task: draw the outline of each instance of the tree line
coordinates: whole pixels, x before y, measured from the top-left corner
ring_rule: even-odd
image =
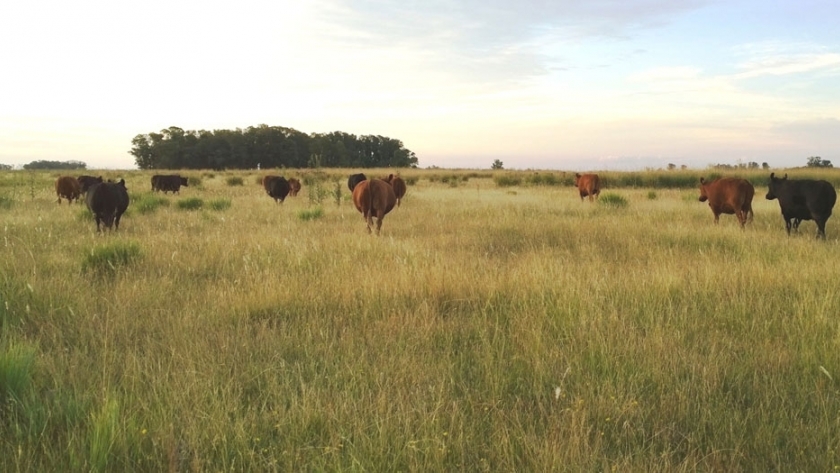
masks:
[[[218,169],[289,168],[348,167],[359,168],[382,167],[417,167],[418,160],[415,154],[406,148],[400,140],[376,135],[357,136],[349,133],[339,132],[306,134],[292,128],[263,125],[244,129],[186,131],[177,127],[170,127],[157,133],[139,134],[132,139],[132,147],[129,153],[134,156],[137,167],[141,169]]]

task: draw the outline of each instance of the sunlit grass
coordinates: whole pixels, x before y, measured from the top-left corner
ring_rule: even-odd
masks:
[[[12,377],[0,410],[0,470],[7,471],[335,471],[352,470],[385,471],[673,471],[831,471],[839,464],[836,429],[840,418],[837,295],[830,287],[840,271],[833,263],[840,239],[840,224],[830,218],[825,243],[813,239],[813,222],[803,222],[802,234],[787,238],[776,201],[754,200],[755,221],[742,230],[734,217],[722,215],[719,226],[694,189],[647,188],[609,189],[630,203],[618,209],[581,201],[575,188],[561,185],[498,186],[491,175],[455,179],[441,170],[433,182],[418,171],[408,199],[385,218],[380,238],[368,236],[362,216],[347,199],[311,208],[305,193],[277,206],[256,183],[259,172],[235,173],[249,185],[228,186],[229,174],[203,175],[203,189],[183,188],[184,199],[231,202],[230,211],[181,212],[175,204],[124,216],[119,233],[96,234],[91,218],[76,220],[81,207],[58,206],[50,192],[38,190],[0,214],[0,376]],[[311,179],[331,191],[340,171],[327,170]],[[128,189],[148,189],[149,173],[129,174]],[[319,211],[312,221],[300,216]]]

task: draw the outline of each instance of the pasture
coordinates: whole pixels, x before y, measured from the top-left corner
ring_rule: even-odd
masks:
[[[787,237],[777,202],[765,200],[767,172],[755,172],[754,220],[742,231],[734,215],[722,215],[718,226],[694,183],[703,172],[661,174],[679,185],[620,186],[621,173],[606,175],[599,203],[582,202],[568,175],[551,177],[552,185],[530,185],[532,173],[501,172],[521,183],[501,186],[492,172],[405,170],[410,185],[401,206],[385,216],[381,237],[370,236],[348,196],[347,170],[284,172],[285,177],[304,177],[300,194],[276,205],[258,182],[268,171],[182,172],[193,180],[175,196],[150,193],[150,171],[104,172],[106,178],[126,177],[131,203],[118,232],[98,234],[83,205],[55,204],[54,173],[0,172],[0,471],[830,471],[840,468],[840,264],[840,222],[837,215],[828,220],[826,241],[816,241],[814,222],[803,222],[798,235]],[[389,171],[363,170],[369,176],[385,176]],[[664,181],[640,172],[645,183]]]

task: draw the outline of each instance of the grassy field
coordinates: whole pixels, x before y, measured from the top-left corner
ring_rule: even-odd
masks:
[[[0,471],[831,471],[840,468],[840,303],[836,285],[840,277],[840,220],[829,218],[826,241],[816,240],[814,222],[803,222],[800,235],[786,236],[777,201],[765,201],[766,185],[757,184],[753,222],[741,231],[734,216],[724,215],[716,227],[707,204],[697,202],[699,172],[639,173],[641,186],[617,185],[626,177],[612,172],[600,203],[581,202],[564,173],[551,173],[550,185],[535,185],[534,172],[404,170],[410,185],[402,205],[385,217],[381,237],[369,236],[347,193],[345,169],[284,174],[304,180],[300,195],[277,206],[256,182],[264,172],[186,172],[192,183],[177,196],[151,195],[148,172],[105,172],[105,177],[125,177],[132,202],[118,232],[98,234],[83,205],[56,205],[52,186],[57,173],[0,172]],[[520,177],[520,184],[498,183],[499,175]],[[768,172],[754,172],[750,180],[765,182]]]

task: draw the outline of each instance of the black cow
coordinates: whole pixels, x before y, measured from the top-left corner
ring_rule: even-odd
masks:
[[[352,192],[357,184],[360,182],[367,180],[365,174],[361,173],[357,174],[353,174],[349,176],[348,183],[349,190]]]
[[[283,176],[271,176],[266,179],[267,194],[277,202],[282,203],[290,191],[290,184]]]
[[[177,175],[156,175],[152,176],[151,181],[152,191],[162,191],[166,194],[167,192],[180,193],[180,186],[188,186],[188,178]]]
[[[766,196],[768,200],[778,199],[783,217],[785,221],[787,233],[790,234],[792,225],[797,231],[801,220],[814,220],[818,227],[817,237],[825,238],[825,225],[832,212],[833,207],[836,201],[836,191],[830,183],[824,180],[788,180],[786,173],[784,178],[776,178],[774,173],[771,173],[768,189]]]
[[[106,228],[111,229],[112,225],[118,230],[121,216],[126,210],[129,204],[129,197],[125,186],[125,182],[122,178],[120,181],[115,183],[110,181],[95,184],[89,188],[86,194],[86,203],[88,207],[93,214],[97,225],[97,232],[101,231],[100,226],[101,222]]]
[[[81,175],[77,179],[80,185],[81,191],[82,194],[86,194],[88,189],[95,184],[104,182],[101,176],[97,177],[85,175]]]

